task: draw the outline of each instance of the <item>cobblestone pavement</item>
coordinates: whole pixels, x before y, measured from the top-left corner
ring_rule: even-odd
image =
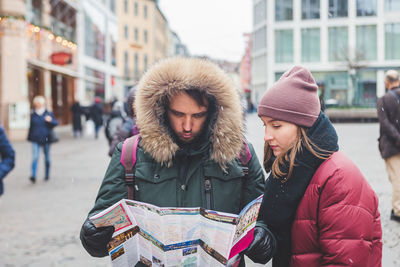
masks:
[[[102,134],[98,140],[87,137],[80,139],[73,139],[69,128],[58,128],[62,140],[51,147],[52,165],[51,176],[48,182],[43,181],[44,171],[44,163],[42,154],[39,163],[38,181],[35,185],[29,182],[31,155],[31,144],[26,142],[18,142],[12,143],[17,153],[16,167],[5,180],[5,193],[0,199],[0,228],[2,233],[0,237],[0,266],[110,266],[108,257],[99,259],[90,257],[82,247],[79,238],[80,227],[87,213],[92,206],[109,160],[107,153],[107,142]],[[339,137],[341,150],[347,154],[359,167],[379,196],[382,221],[384,246],[383,255],[383,266],[400,266],[400,224],[389,220],[389,214],[391,207],[391,186],[387,178],[383,160],[381,159],[377,148],[378,124],[335,124]],[[255,146],[259,159],[262,159],[263,137],[263,125],[254,113],[247,116],[248,124],[247,137]],[[249,263],[250,267],[263,266],[257,264]]]

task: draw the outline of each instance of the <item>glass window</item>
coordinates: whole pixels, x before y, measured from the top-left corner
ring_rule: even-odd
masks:
[[[281,0],[279,1],[275,1],[275,20],[278,21],[292,20],[293,18],[293,0]]]
[[[266,30],[267,30],[266,26],[263,26],[263,27],[255,31],[254,34],[253,48],[254,52],[258,51],[258,50],[266,48]]]
[[[147,18],[148,14],[148,10],[147,5],[144,5],[144,18]]]
[[[128,40],[128,26],[126,25],[124,25],[124,36],[125,40]]]
[[[376,25],[364,25],[362,26],[357,26],[356,29],[356,49],[359,54],[360,61],[361,60],[376,60],[377,56],[377,32]]]
[[[134,15],[137,16],[138,16],[138,4],[136,1],[134,4]]]
[[[320,1],[318,0],[302,0],[302,19],[319,19],[320,17]]]
[[[138,41],[139,37],[138,29],[136,27],[134,30],[134,40],[137,41]]]
[[[377,12],[377,1],[375,0],[357,0],[357,16],[376,16]]]
[[[124,54],[124,74],[125,76],[129,76],[129,68],[128,66],[129,56],[127,51],[125,51]]]
[[[26,20],[31,23],[35,25],[41,26],[42,24],[42,1],[40,0],[28,0],[26,1],[27,9],[27,13]]]
[[[109,2],[110,6],[110,10],[113,11],[111,12],[115,14],[116,9],[115,6],[115,0],[110,0],[110,4]]]
[[[329,27],[328,30],[328,60],[331,61],[341,61],[345,60],[347,56],[348,46],[348,31],[347,27]]]
[[[392,59],[400,59],[400,23],[393,23],[389,24],[385,24],[385,59],[391,60]]]
[[[385,11],[400,11],[400,0],[385,0]]]
[[[267,58],[265,54],[261,54],[263,55],[258,55],[257,57],[253,58],[251,66],[252,72],[252,79],[256,80],[260,80],[264,81],[267,71]]]
[[[124,0],[124,12],[127,13],[128,13],[128,0]]]
[[[275,62],[278,63],[284,63],[293,62],[293,30],[276,30],[275,33]]]
[[[301,58],[302,62],[316,62],[320,61],[320,29],[318,28],[307,28],[301,30]]]
[[[263,0],[254,5],[253,14],[253,24],[255,25],[265,20],[266,18],[266,0]]]
[[[148,58],[147,54],[144,54],[144,70],[147,70],[148,66]]]
[[[139,58],[138,53],[135,53],[134,56],[134,73],[135,79],[139,79]]]
[[[85,98],[91,101],[93,101],[94,97],[99,97],[103,100],[104,100],[105,80],[105,74],[102,72],[86,67],[85,70],[85,75],[90,78],[90,81],[88,80],[85,81],[85,87],[86,91],[85,94]]]
[[[85,54],[94,58],[104,61],[105,59],[105,31],[106,27],[105,16],[99,11],[94,7],[85,1],[83,5],[84,9],[85,26]]]
[[[111,43],[111,64],[114,66],[116,66],[116,47],[118,39],[118,28],[117,24],[113,23],[110,20],[109,25],[109,31]]]
[[[148,41],[148,31],[146,30],[144,30],[144,42],[147,43]]]
[[[329,5],[328,18],[334,18],[343,17],[347,17],[348,15],[348,0],[329,0]]]

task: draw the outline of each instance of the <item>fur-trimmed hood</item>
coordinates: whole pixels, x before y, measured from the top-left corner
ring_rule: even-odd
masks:
[[[162,103],[166,96],[174,96],[183,90],[195,87],[215,97],[218,114],[214,124],[210,135],[211,147],[211,158],[217,162],[224,168],[231,161],[238,156],[242,146],[244,137],[243,114],[239,94],[229,77],[215,64],[205,60],[192,58],[169,58],[160,62],[147,71],[139,83],[137,89],[135,103],[135,107],[137,119],[137,124],[142,137],[141,144],[145,152],[149,153],[158,163],[170,166],[173,158],[176,152],[179,148],[162,123],[166,110]]]

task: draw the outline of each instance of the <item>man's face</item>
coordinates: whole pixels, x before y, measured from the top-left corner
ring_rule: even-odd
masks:
[[[170,101],[168,109],[168,116],[170,124],[173,130],[180,140],[185,143],[189,143],[193,141],[202,131],[205,122],[207,117],[208,103],[206,99],[204,99],[205,106],[201,106],[191,97],[186,93],[182,93],[173,97]]]

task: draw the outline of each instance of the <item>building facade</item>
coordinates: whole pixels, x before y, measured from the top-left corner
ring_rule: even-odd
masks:
[[[25,139],[29,125],[29,116],[33,97],[37,95],[44,95],[47,101],[47,107],[53,111],[61,124],[69,123],[71,119],[69,112],[64,112],[72,103],[75,97],[76,83],[79,76],[78,69],[76,34],[76,17],[79,7],[76,1],[69,0],[61,1],[52,0],[46,1],[33,0],[19,1],[1,0],[0,5],[0,78],[0,88],[1,122],[8,133],[11,139]]]
[[[118,5],[116,0],[82,0],[79,1],[80,11],[78,14],[77,22],[78,26],[77,31],[79,64],[78,69],[80,76],[78,82],[77,97],[80,101],[82,105],[90,105],[96,96],[106,102],[121,92],[116,82],[116,77],[118,77],[118,70],[116,65],[117,59],[117,42],[119,41],[118,28],[117,9]]]
[[[377,98],[385,93],[384,82],[384,72],[388,69],[400,69],[400,1],[396,0],[262,0],[253,0],[253,35],[252,58],[252,96],[254,103],[258,104],[265,90],[273,84],[281,75],[285,71],[294,65],[302,65],[311,71],[319,87],[320,96],[326,103],[342,106],[354,106],[375,107]]]
[[[168,23],[161,10],[159,9],[157,1],[151,0],[117,0],[118,28],[119,37],[117,45],[117,57],[118,79],[115,81],[122,90],[120,97],[124,95],[130,87],[136,84],[147,69],[157,61],[170,55],[171,40],[170,38],[171,32],[169,28]]]

